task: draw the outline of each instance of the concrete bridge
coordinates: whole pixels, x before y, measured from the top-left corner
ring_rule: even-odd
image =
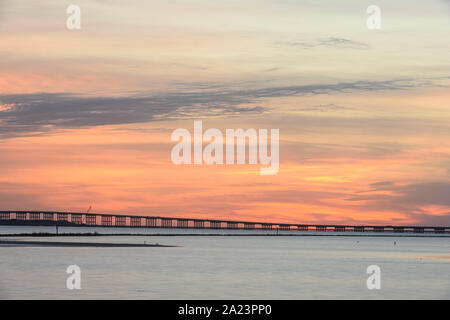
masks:
[[[86,226],[109,227],[155,228],[174,228],[197,229],[230,229],[253,230],[280,230],[285,231],[289,230],[304,231],[320,231],[325,232],[329,231],[340,232],[395,232],[402,233],[406,232],[417,233],[450,233],[450,227],[436,226],[397,226],[387,225],[383,226],[375,225],[344,225],[322,224],[294,224],[242,221],[169,217],[151,216],[142,216],[110,214],[42,211],[0,211],[0,225],[16,225],[57,226]]]

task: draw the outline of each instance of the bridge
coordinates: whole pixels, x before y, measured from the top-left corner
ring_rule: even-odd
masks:
[[[375,225],[345,225],[323,224],[294,224],[225,220],[148,216],[109,214],[42,211],[0,211],[0,225],[24,225],[47,226],[61,226],[120,227],[143,228],[173,228],[196,229],[225,229],[248,230],[276,230],[287,231],[291,230],[302,231],[319,231],[324,232],[328,231],[343,232],[397,232],[401,233],[405,232],[420,233],[450,233],[450,227],[436,226],[397,226],[387,225],[383,226]]]

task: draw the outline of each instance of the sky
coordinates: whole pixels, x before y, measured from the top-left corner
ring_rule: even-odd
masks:
[[[86,211],[92,205],[92,212],[295,223],[430,225],[450,226],[450,0],[373,1],[231,0],[72,1],[46,0],[35,2],[20,0],[0,0],[0,207],[4,210]],[[176,128],[193,129],[194,120],[202,120],[204,128],[280,129],[280,166],[277,175],[260,176],[260,165],[174,165],[170,157],[174,142],[169,139]],[[81,30],[70,30],[66,28],[67,6],[77,4],[81,10]],[[381,8],[381,29],[367,29],[367,7],[374,4]]]

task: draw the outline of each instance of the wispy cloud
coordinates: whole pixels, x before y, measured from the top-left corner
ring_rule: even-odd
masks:
[[[323,94],[335,92],[379,91],[388,90],[403,90],[419,85],[411,80],[392,80],[390,81],[366,81],[346,82],[330,84],[319,84],[270,87],[251,89],[229,89],[225,86],[202,90],[197,89],[157,94],[140,94],[131,96],[111,97],[97,97],[83,96],[67,93],[43,93],[4,95],[0,96],[0,104],[6,107],[0,109],[0,119],[1,123],[0,136],[9,137],[61,128],[70,128],[120,124],[140,123],[145,122],[176,119],[188,119],[194,117],[221,116],[235,116],[240,114],[257,113],[264,113],[264,108],[257,105],[258,101],[265,98]]]
[[[368,194],[347,199],[347,201],[383,200],[389,201],[394,200],[392,201],[398,204],[413,205],[435,205],[450,206],[450,183],[442,181],[425,182],[403,185],[399,185],[391,181],[383,181],[374,183],[369,185],[375,189],[370,191],[389,191],[395,193],[392,195]]]
[[[328,104],[324,105],[319,105],[315,106],[292,109],[293,111],[308,112],[322,112],[320,113],[331,111],[344,111],[355,110],[355,108],[337,105],[335,104]]]
[[[331,37],[320,39],[313,41],[304,41],[292,40],[294,41],[277,42],[280,44],[298,48],[305,49],[311,49],[321,47],[328,48],[345,49],[349,49],[366,50],[371,48],[368,44],[348,39],[343,38]]]
[[[411,184],[402,185],[389,181],[382,181],[370,185],[373,189],[364,195],[352,197],[345,199],[350,203],[360,203],[359,208],[364,209],[379,210],[380,212],[392,210],[403,213],[407,217],[409,221],[415,221],[419,224],[426,225],[450,225],[450,220],[449,211],[442,214],[432,214],[427,208],[433,207],[450,208],[450,183],[445,181],[420,182]],[[379,191],[389,192],[389,194],[380,194]]]

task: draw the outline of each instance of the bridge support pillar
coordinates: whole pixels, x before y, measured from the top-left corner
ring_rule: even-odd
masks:
[[[175,221],[177,221],[177,228],[188,228],[188,220],[183,219],[179,219]]]
[[[162,218],[161,221],[161,227],[166,228],[171,228],[172,226],[172,222],[173,220],[169,218]]]
[[[200,221],[196,220],[195,222],[194,220],[194,228],[196,228],[203,229],[204,227],[204,221]]]
[[[71,214],[71,222],[77,224],[83,224],[82,215],[75,214]]]
[[[0,220],[10,220],[11,218],[11,213],[9,212],[5,212],[7,213],[0,213]]]
[[[112,216],[102,216],[101,219],[101,225],[104,226],[112,226]]]
[[[126,217],[124,216],[115,216],[115,226],[126,226]]]
[[[157,225],[157,218],[155,218],[151,217],[153,218],[148,218],[144,219],[146,220],[146,227],[156,227]]]
[[[238,229],[238,224],[235,222],[227,222],[227,229]]]
[[[27,213],[16,213],[16,220],[22,220],[20,221],[25,220],[27,219]]]
[[[86,224],[89,225],[96,225],[97,223],[96,218],[98,217],[94,214],[86,214]]]
[[[52,213],[44,213],[43,216],[43,220],[53,221],[54,219],[54,214]]]
[[[135,227],[140,227],[142,226],[141,221],[141,217],[130,217],[130,226]]]
[[[215,221],[211,221],[210,224],[210,228],[215,229],[220,229],[221,227],[221,222]]]
[[[29,213],[29,220],[31,220],[35,221],[40,220],[40,213],[32,212],[34,213]]]
[[[435,233],[443,233],[445,232],[445,228],[443,227],[435,227],[434,230]]]
[[[57,221],[66,221],[67,223],[68,219],[68,214],[64,213],[57,213]]]
[[[272,230],[273,226],[272,224],[262,224],[261,226],[263,230]]]

